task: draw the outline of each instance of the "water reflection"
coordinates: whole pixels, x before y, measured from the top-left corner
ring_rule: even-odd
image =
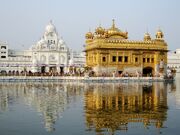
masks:
[[[175,97],[176,101],[175,99],[176,103],[176,109],[180,109],[180,82],[179,84],[180,80],[176,80],[176,92]]]
[[[37,111],[41,114],[44,120],[44,125],[47,130],[47,131],[51,131],[55,130],[54,125],[57,120],[61,116],[63,112],[67,107],[67,105],[71,102],[76,102],[76,99],[78,95],[82,95],[81,92],[82,89],[80,85],[76,85],[76,87],[73,86],[69,84],[63,84],[49,83],[51,84],[45,83],[3,83],[5,84],[0,84],[0,111],[7,111],[10,104],[14,104],[18,101],[16,100],[22,100],[19,102],[24,102],[31,107],[35,107]]]
[[[61,121],[60,117],[63,116],[64,111],[69,108],[75,109],[75,107],[71,105],[81,99],[80,98],[84,100],[84,106],[80,106],[84,109],[84,114],[80,110],[75,113],[80,113],[81,117],[85,117],[86,129],[81,129],[84,125],[79,126],[79,130],[91,133],[95,133],[100,134],[107,133],[112,134],[118,131],[127,131],[132,128],[157,128],[159,129],[163,127],[166,120],[168,107],[167,106],[167,89],[173,90],[175,85],[167,84],[160,82],[156,83],[136,83],[106,84],[82,84],[40,83],[0,83],[0,113],[2,112],[11,111],[9,106],[18,104],[19,103],[23,103],[36,110],[41,116],[43,118],[44,126],[47,131],[54,131],[56,122]],[[179,98],[180,97],[176,97],[176,103],[180,105]],[[73,110],[68,115],[75,117]]]
[[[108,132],[112,134],[117,130],[123,130],[127,131],[129,127],[130,128],[134,127],[140,122],[142,127],[148,128],[152,127],[161,128],[163,127],[163,123],[166,119],[167,113],[167,86],[163,83],[144,84],[138,83],[132,83],[130,84],[120,84],[116,85],[114,84],[86,85],[85,100],[86,120],[86,124],[89,131],[94,130],[99,133]]]

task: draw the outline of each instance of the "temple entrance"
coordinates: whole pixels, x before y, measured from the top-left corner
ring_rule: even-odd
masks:
[[[145,67],[147,68],[143,68],[143,76],[147,77],[147,76],[151,77],[152,76],[153,68],[151,67]]]
[[[0,75],[6,75],[8,73],[4,70],[3,69],[0,73],[2,74]]]
[[[41,68],[41,73],[45,73],[45,68],[47,67],[43,66]]]
[[[54,67],[50,67],[49,70],[50,73],[55,73],[56,71],[56,66],[52,66]]]
[[[119,74],[122,74],[124,72],[122,71],[118,71]]]
[[[62,75],[64,72],[64,67],[60,67],[60,74]]]

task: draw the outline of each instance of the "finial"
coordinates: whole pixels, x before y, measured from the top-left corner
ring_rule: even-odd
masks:
[[[112,19],[113,22],[112,27],[113,28],[115,28],[115,19]]]
[[[50,24],[52,24],[52,18],[50,21]]]
[[[146,33],[149,33],[148,28],[147,26],[146,31]]]
[[[89,28],[89,32],[91,32],[91,28]]]
[[[99,27],[101,27],[101,21],[99,21]]]
[[[161,27],[159,25],[158,27],[158,31],[161,31]]]

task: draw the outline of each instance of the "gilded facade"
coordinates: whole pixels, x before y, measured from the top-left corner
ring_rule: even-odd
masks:
[[[114,20],[110,29],[105,29],[100,26],[96,28],[94,33],[90,32],[86,33],[86,44],[85,48],[86,56],[86,66],[91,67],[96,74],[102,74],[104,73],[111,74],[114,72],[121,74],[126,73],[142,75],[146,76],[149,75],[163,75],[166,73],[167,61],[167,44],[164,39],[164,33],[159,29],[156,34],[156,38],[152,40],[149,32],[145,33],[143,41],[138,41],[128,40],[128,32],[123,32],[116,27]]]

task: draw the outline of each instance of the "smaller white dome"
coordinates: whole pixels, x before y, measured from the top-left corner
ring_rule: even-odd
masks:
[[[30,49],[30,50],[34,50],[36,47],[36,45],[32,45]]]
[[[65,43],[62,39],[61,40],[60,38],[59,43],[61,45]]]
[[[47,42],[43,39],[42,39],[38,41],[38,44],[41,45],[45,44]]]
[[[51,22],[47,25],[45,31],[46,29],[46,33],[49,33],[56,32],[56,28],[55,27],[52,23],[52,21],[49,21]]]

